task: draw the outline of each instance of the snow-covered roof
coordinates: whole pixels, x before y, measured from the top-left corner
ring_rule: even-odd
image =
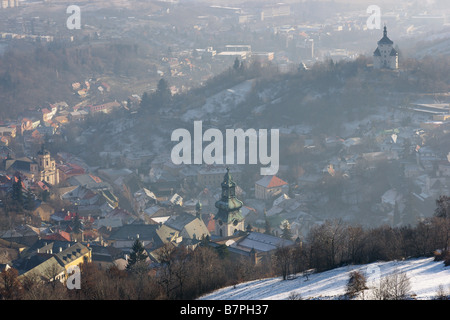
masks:
[[[292,241],[266,234],[257,232],[250,232],[246,237],[239,241],[236,247],[249,250],[254,249],[257,251],[267,252],[276,249],[280,247],[292,245],[293,243]]]

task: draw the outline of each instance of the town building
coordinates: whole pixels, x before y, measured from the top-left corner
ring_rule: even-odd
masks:
[[[399,65],[398,58],[399,60],[398,53],[393,47],[393,41],[388,38],[387,33],[387,29],[384,25],[383,37],[378,41],[378,45],[377,49],[373,52],[373,65],[374,69],[398,69]]]
[[[274,176],[265,176],[261,179],[255,182],[255,199],[268,200],[274,197],[283,193],[287,193],[288,189],[288,183],[277,177],[278,176],[272,175]]]
[[[215,234],[221,237],[227,237],[232,235],[238,231],[244,231],[244,217],[242,216],[241,209],[243,205],[242,201],[236,198],[235,187],[236,189],[236,183],[232,179],[228,167],[222,183],[222,192],[221,199],[216,202],[215,205],[218,210],[218,212],[215,217],[216,222],[215,225]]]
[[[13,262],[13,267],[19,271],[19,278],[22,279],[28,277],[36,277],[44,282],[57,280],[64,282],[68,277],[72,267],[79,266],[84,263],[90,263],[92,260],[92,253],[89,247],[77,242],[59,241],[50,241],[43,239],[35,243],[23,253],[21,258]]]
[[[13,174],[19,172],[28,179],[33,182],[36,181],[43,181],[51,185],[57,185],[59,182],[59,171],[55,164],[55,160],[51,157],[50,152],[44,149],[39,151],[36,158],[32,159],[25,157],[15,159],[10,156],[3,160],[0,164],[0,170]]]
[[[52,185],[57,185],[59,182],[59,171],[56,167],[55,160],[51,158],[50,152],[44,149],[38,152],[36,164],[31,164],[32,172],[34,172],[35,180],[42,181]]]
[[[215,186],[221,183],[223,179],[223,176],[226,171],[223,165],[207,165],[201,167],[197,172],[197,176],[196,180],[198,185],[202,187],[209,186]],[[241,173],[240,169],[236,167],[232,169],[229,169],[233,175],[235,180],[239,183],[241,177]]]

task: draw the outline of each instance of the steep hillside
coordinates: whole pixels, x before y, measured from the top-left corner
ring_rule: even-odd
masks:
[[[299,274],[295,279],[283,281],[279,278],[262,279],[239,284],[221,289],[200,298],[200,300],[276,300],[292,299],[294,297],[305,299],[339,299],[345,292],[350,272],[354,270],[358,270],[365,273],[368,280],[369,289],[364,292],[364,299],[373,299],[373,288],[379,283],[378,279],[394,273],[405,272],[410,281],[411,287],[410,292],[414,299],[423,300],[435,299],[440,285],[449,295],[450,287],[450,267],[445,267],[443,262],[436,262],[431,258],[420,258],[402,261],[380,262],[364,265],[355,265],[343,267],[320,273],[310,275],[308,279]],[[378,269],[380,277],[377,277]]]

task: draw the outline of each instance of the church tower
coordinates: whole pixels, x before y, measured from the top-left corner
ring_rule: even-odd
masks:
[[[378,45],[377,49],[373,52],[373,65],[374,69],[394,69],[392,70],[398,69],[398,53],[393,47],[393,41],[388,38],[387,33],[387,29],[384,25],[383,37],[378,41]]]
[[[32,171],[34,171],[35,179],[40,181],[44,181],[52,185],[55,185],[59,183],[59,173],[54,159],[51,158],[49,150],[48,152],[44,147],[38,152],[36,162],[37,160],[37,166],[34,166]]]
[[[215,203],[218,212],[215,217],[216,222],[215,225],[215,234],[222,237],[232,236],[236,231],[244,231],[244,219],[241,212],[241,209],[243,205],[242,201],[236,198],[235,193],[235,189],[236,185],[232,178],[228,168],[221,185],[222,191],[221,199]]]

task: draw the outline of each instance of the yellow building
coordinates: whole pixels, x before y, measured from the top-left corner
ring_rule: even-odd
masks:
[[[25,278],[27,277],[39,279],[45,282],[58,280],[62,282],[66,281],[69,275],[70,268],[74,266],[80,267],[83,263],[88,263],[92,262],[92,253],[90,248],[80,243],[75,243],[75,244],[68,242],[67,244],[56,246],[56,241],[44,246],[45,247],[38,248],[36,252],[28,259],[41,260],[43,261],[33,268],[22,273],[19,278]]]
[[[54,159],[51,158],[49,151],[43,149],[39,151],[35,163],[31,164],[30,170],[34,175],[34,179],[38,181],[44,181],[52,185],[57,185],[59,182],[59,171],[56,167],[56,163]]]
[[[61,247],[59,252],[55,254],[55,257],[58,261],[65,269],[67,276],[67,271],[70,267],[75,266],[79,266],[84,263],[90,263],[92,260],[92,253],[90,248],[80,243],[76,243],[64,249]]]

